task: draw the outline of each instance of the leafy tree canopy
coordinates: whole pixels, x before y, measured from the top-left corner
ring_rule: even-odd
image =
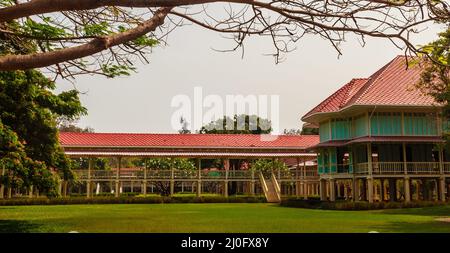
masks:
[[[55,180],[51,173],[63,172],[64,177],[69,178],[73,175],[70,171],[71,165],[70,161],[64,154],[58,140],[58,130],[56,126],[56,119],[61,116],[74,119],[86,113],[86,109],[82,107],[78,97],[78,92],[74,90],[63,92],[57,95],[52,92],[55,88],[55,84],[39,72],[34,70],[27,71],[20,71],[0,72],[0,119],[2,127],[0,129],[2,138],[0,148],[5,153],[1,157],[0,163],[5,165],[6,171],[3,180],[13,184],[20,184],[24,186],[35,186],[42,192],[46,192],[50,195],[54,194],[54,188]],[[10,160],[11,156],[17,159]],[[11,162],[14,161],[14,167]]]
[[[313,35],[328,41],[338,54],[342,54],[341,43],[345,42],[348,34],[357,35],[359,40],[364,45],[367,37],[383,38],[391,41],[399,48],[411,53],[420,52],[410,40],[414,33],[419,33],[423,27],[436,22],[450,22],[448,0],[348,0],[334,1],[310,0],[277,1],[241,0],[100,0],[25,0],[21,1],[9,0],[0,0],[0,65],[0,70],[21,70],[46,67],[58,76],[71,77],[81,74],[101,74],[110,77],[129,74],[135,70],[134,64],[138,59],[145,63],[149,62],[147,53],[158,43],[165,42],[167,35],[178,27],[187,24],[193,24],[210,31],[223,34],[235,43],[227,51],[243,49],[244,41],[251,36],[266,36],[272,43],[273,49],[270,55],[278,62],[282,60],[284,54],[295,49],[299,41],[307,35]],[[1,50],[4,46],[9,50]]]

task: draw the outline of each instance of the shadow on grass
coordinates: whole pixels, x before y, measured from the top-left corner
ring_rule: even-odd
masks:
[[[411,222],[412,223],[406,222],[392,222],[388,224],[380,226],[375,226],[370,229],[377,231],[385,231],[397,233],[450,233],[450,223],[446,222],[434,221],[427,222],[415,222],[417,223]]]
[[[415,208],[393,209],[389,209],[383,210],[379,213],[388,214],[393,214],[410,215],[431,216],[450,216],[450,205],[445,205],[441,206],[425,207],[419,208]]]
[[[19,220],[0,220],[0,233],[25,233],[29,232],[36,231],[41,225],[27,221]]]

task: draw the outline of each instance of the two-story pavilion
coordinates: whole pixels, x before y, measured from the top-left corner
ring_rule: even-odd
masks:
[[[426,95],[415,87],[420,77],[422,68],[419,64],[407,67],[405,56],[398,56],[368,78],[353,79],[301,118],[305,122],[319,124],[320,143],[312,147],[318,154],[318,172],[320,176],[320,194],[322,200],[328,199],[334,202],[337,198],[350,196],[355,200],[381,201],[388,200],[392,201],[399,200],[407,201],[439,199],[444,201],[448,192],[450,173],[450,154],[443,149],[442,133],[448,123],[440,117],[441,106],[430,96]]]

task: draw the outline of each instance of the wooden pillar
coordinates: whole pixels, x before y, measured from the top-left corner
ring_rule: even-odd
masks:
[[[440,177],[439,180],[439,191],[438,189],[439,196],[439,200],[444,202],[446,201],[445,188],[446,188],[445,185],[445,177]]]
[[[327,200],[326,193],[326,180],[322,179],[320,179],[319,191],[320,195],[320,200],[323,201]]]
[[[88,159],[88,174],[86,186],[86,194],[87,198],[90,198],[91,196],[91,173],[93,160],[90,156]]]
[[[197,186],[197,194],[196,192],[197,197],[200,197],[201,195],[201,189],[202,185],[201,180],[201,160],[199,157],[197,160],[198,175]]]
[[[250,194],[251,196],[255,195],[255,177],[254,172],[252,169],[251,174],[250,190]]]
[[[368,177],[367,180],[367,196],[368,194],[367,198],[369,203],[373,203],[374,199],[374,186],[373,182],[375,180],[371,177]]]
[[[144,162],[143,177],[144,179],[142,185],[142,193],[144,196],[144,198],[147,194],[147,160],[146,158]]]
[[[337,181],[336,181],[335,185],[336,193],[336,198],[340,198],[342,196],[341,193],[342,195],[341,187],[341,183]]]
[[[344,199],[347,200],[349,199],[348,192],[348,185],[346,180],[343,185],[343,192],[344,190],[343,195]]]
[[[304,199],[307,199],[309,194],[308,191],[306,180],[307,176],[306,171],[306,159],[303,159],[303,168],[302,173],[303,181],[302,179],[303,183],[303,187],[302,192],[303,190]]]
[[[329,192],[330,196],[329,200],[331,201],[335,201],[336,199],[336,181],[334,179],[330,179],[329,182]]]
[[[295,194],[298,198],[301,194],[301,190],[300,189],[301,185],[300,180],[300,160],[298,156],[296,159],[296,171],[295,176],[296,180],[295,185]]]
[[[174,170],[172,167],[171,172],[170,187],[170,195],[171,197],[174,193],[175,182],[174,177]]]
[[[410,188],[410,178],[406,176],[404,179],[404,190],[405,198],[405,202],[409,202],[411,201]]]
[[[230,163],[229,165],[229,159],[224,159],[224,163],[225,175],[225,179],[223,183],[223,193],[224,197],[228,197],[228,176]]]
[[[357,178],[353,177],[352,184],[352,200],[355,201],[359,201],[359,180]]]
[[[120,178],[121,161],[121,157],[119,157],[117,158],[118,162],[116,172],[115,189],[115,197],[119,197],[120,195],[120,180],[119,182]]]
[[[372,148],[371,143],[368,143],[367,146],[367,152],[368,168],[367,187],[367,192],[366,190],[367,196],[367,200],[370,202],[368,203],[372,203],[374,199],[374,193],[373,180],[372,173],[373,175],[372,158]]]
[[[381,202],[384,201],[385,194],[384,183],[384,179],[380,179],[380,200]]]
[[[396,184],[397,179],[389,179],[389,199],[392,203],[393,202],[397,200],[397,182]]]
[[[408,173],[407,163],[406,150],[406,144],[404,143],[402,143],[403,159],[404,174],[407,175]]]

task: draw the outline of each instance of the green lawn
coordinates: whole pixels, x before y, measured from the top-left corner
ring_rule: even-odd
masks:
[[[0,232],[67,232],[71,231],[88,232],[261,232],[361,232],[365,233],[370,231],[389,232],[450,232],[450,222],[437,221],[436,217],[450,217],[450,205],[425,208],[369,211],[333,211],[302,209],[282,207],[271,204],[227,204],[133,204],[34,206],[8,206],[0,207]]]

